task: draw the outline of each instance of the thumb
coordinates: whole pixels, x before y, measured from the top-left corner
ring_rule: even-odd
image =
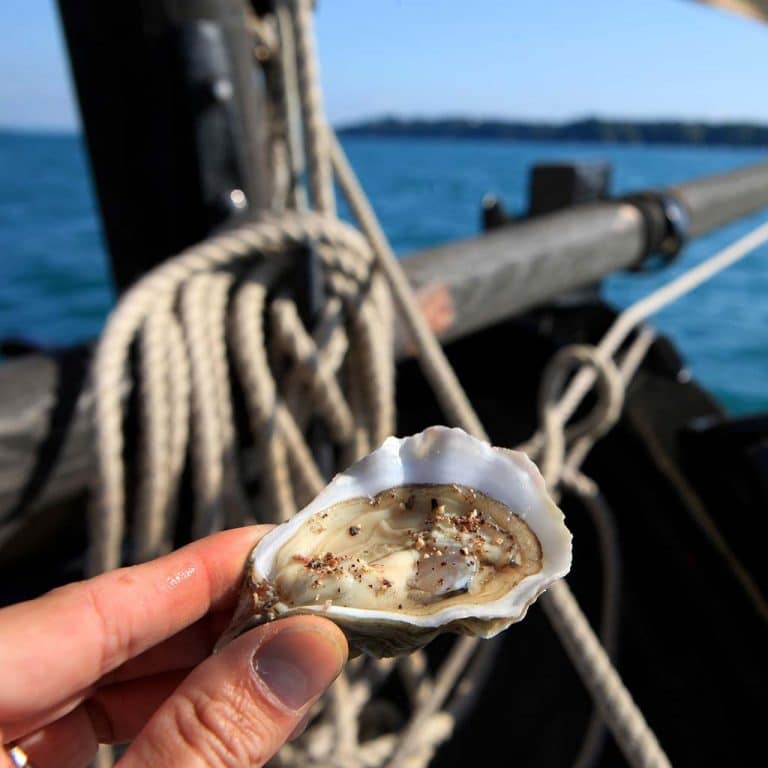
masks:
[[[331,622],[321,617],[297,616],[264,625],[238,638],[196,668],[153,715],[120,762],[120,768],[134,768],[164,765],[222,768],[263,765],[283,744],[297,727],[309,708],[339,674],[347,657],[347,645],[343,633]]]

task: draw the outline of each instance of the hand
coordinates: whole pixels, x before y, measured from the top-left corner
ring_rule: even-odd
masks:
[[[348,655],[344,636],[334,624],[320,617],[296,616],[261,626],[236,639],[215,656],[209,656],[215,641],[227,625],[235,604],[245,557],[267,527],[253,527],[224,532],[197,542],[150,563],[122,569],[52,591],[40,598],[0,610],[0,742],[18,744],[28,755],[32,768],[81,768],[91,762],[99,743],[133,742],[119,763],[121,768],[169,766],[262,766],[300,726],[309,708],[338,675]],[[0,767],[12,766],[6,751],[0,748]]]

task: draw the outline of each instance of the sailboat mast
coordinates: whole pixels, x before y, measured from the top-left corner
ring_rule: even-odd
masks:
[[[120,291],[157,263],[200,240],[222,226],[247,216],[264,207],[269,195],[266,116],[266,87],[263,73],[254,56],[243,0],[140,0],[128,3],[105,3],[100,0],[58,0],[116,287]]]

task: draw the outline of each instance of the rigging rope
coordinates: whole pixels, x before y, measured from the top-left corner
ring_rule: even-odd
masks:
[[[325,475],[302,434],[319,420],[344,465],[381,442],[394,429],[393,303],[413,341],[420,363],[448,421],[487,441],[488,437],[438,341],[420,313],[414,294],[342,149],[323,117],[309,0],[282,0],[277,4],[281,60],[294,59],[313,212],[303,209],[300,180],[293,177],[301,166],[288,91],[294,75],[283,72],[282,112],[290,175],[285,201],[297,210],[269,215],[207,240],[154,269],[125,294],[107,322],[93,365],[98,488],[91,520],[91,571],[116,568],[123,559],[126,506],[123,426],[126,416],[125,380],[135,348],[139,359],[135,373],[140,394],[140,472],[130,560],[151,558],[171,547],[175,508],[188,447],[194,485],[194,536],[251,521],[251,509],[271,509],[273,521],[285,520],[325,485]],[[424,766],[451,731],[453,718],[442,709],[480,646],[476,639],[459,638],[433,679],[421,652],[407,660],[355,661],[334,687],[322,718],[277,758],[279,765]],[[556,355],[545,374],[540,399],[541,427],[524,448],[539,461],[552,491],[562,484],[590,504],[599,504],[597,486],[578,469],[595,441],[619,419],[625,386],[644,357],[653,335],[644,328],[633,338],[618,365],[612,360],[639,321],[768,240],[768,224],[623,313],[598,346],[567,347]],[[669,761],[619,677],[565,582],[558,582],[542,599],[542,605],[604,718],[632,766],[669,766]],[[358,718],[379,684],[397,668],[411,697],[411,718],[401,733],[385,733],[359,744]],[[306,328],[293,298],[281,286],[280,277],[291,264],[284,254],[308,247],[318,255],[323,271],[327,299],[314,326]],[[254,449],[241,467],[236,459],[242,430],[237,430],[233,402],[235,390],[243,396]],[[365,236],[335,218],[334,176]],[[569,426],[568,421],[593,385],[598,403],[581,422]],[[245,490],[261,495],[262,504],[248,503]]]

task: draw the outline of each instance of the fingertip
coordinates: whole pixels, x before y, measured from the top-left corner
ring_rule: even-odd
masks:
[[[340,673],[348,654],[346,639],[337,626],[322,617],[296,616],[262,625],[238,637],[193,671],[153,717],[133,744],[124,760],[126,768],[166,763],[187,764],[199,763],[215,767],[236,764],[262,765],[297,731],[304,716]]]
[[[333,682],[341,671],[348,658],[348,647],[345,636],[334,623],[324,618],[302,615],[279,620],[258,628],[243,636],[242,641],[252,646],[250,666],[257,684],[271,704],[288,712],[294,713],[302,711],[316,700]]]

